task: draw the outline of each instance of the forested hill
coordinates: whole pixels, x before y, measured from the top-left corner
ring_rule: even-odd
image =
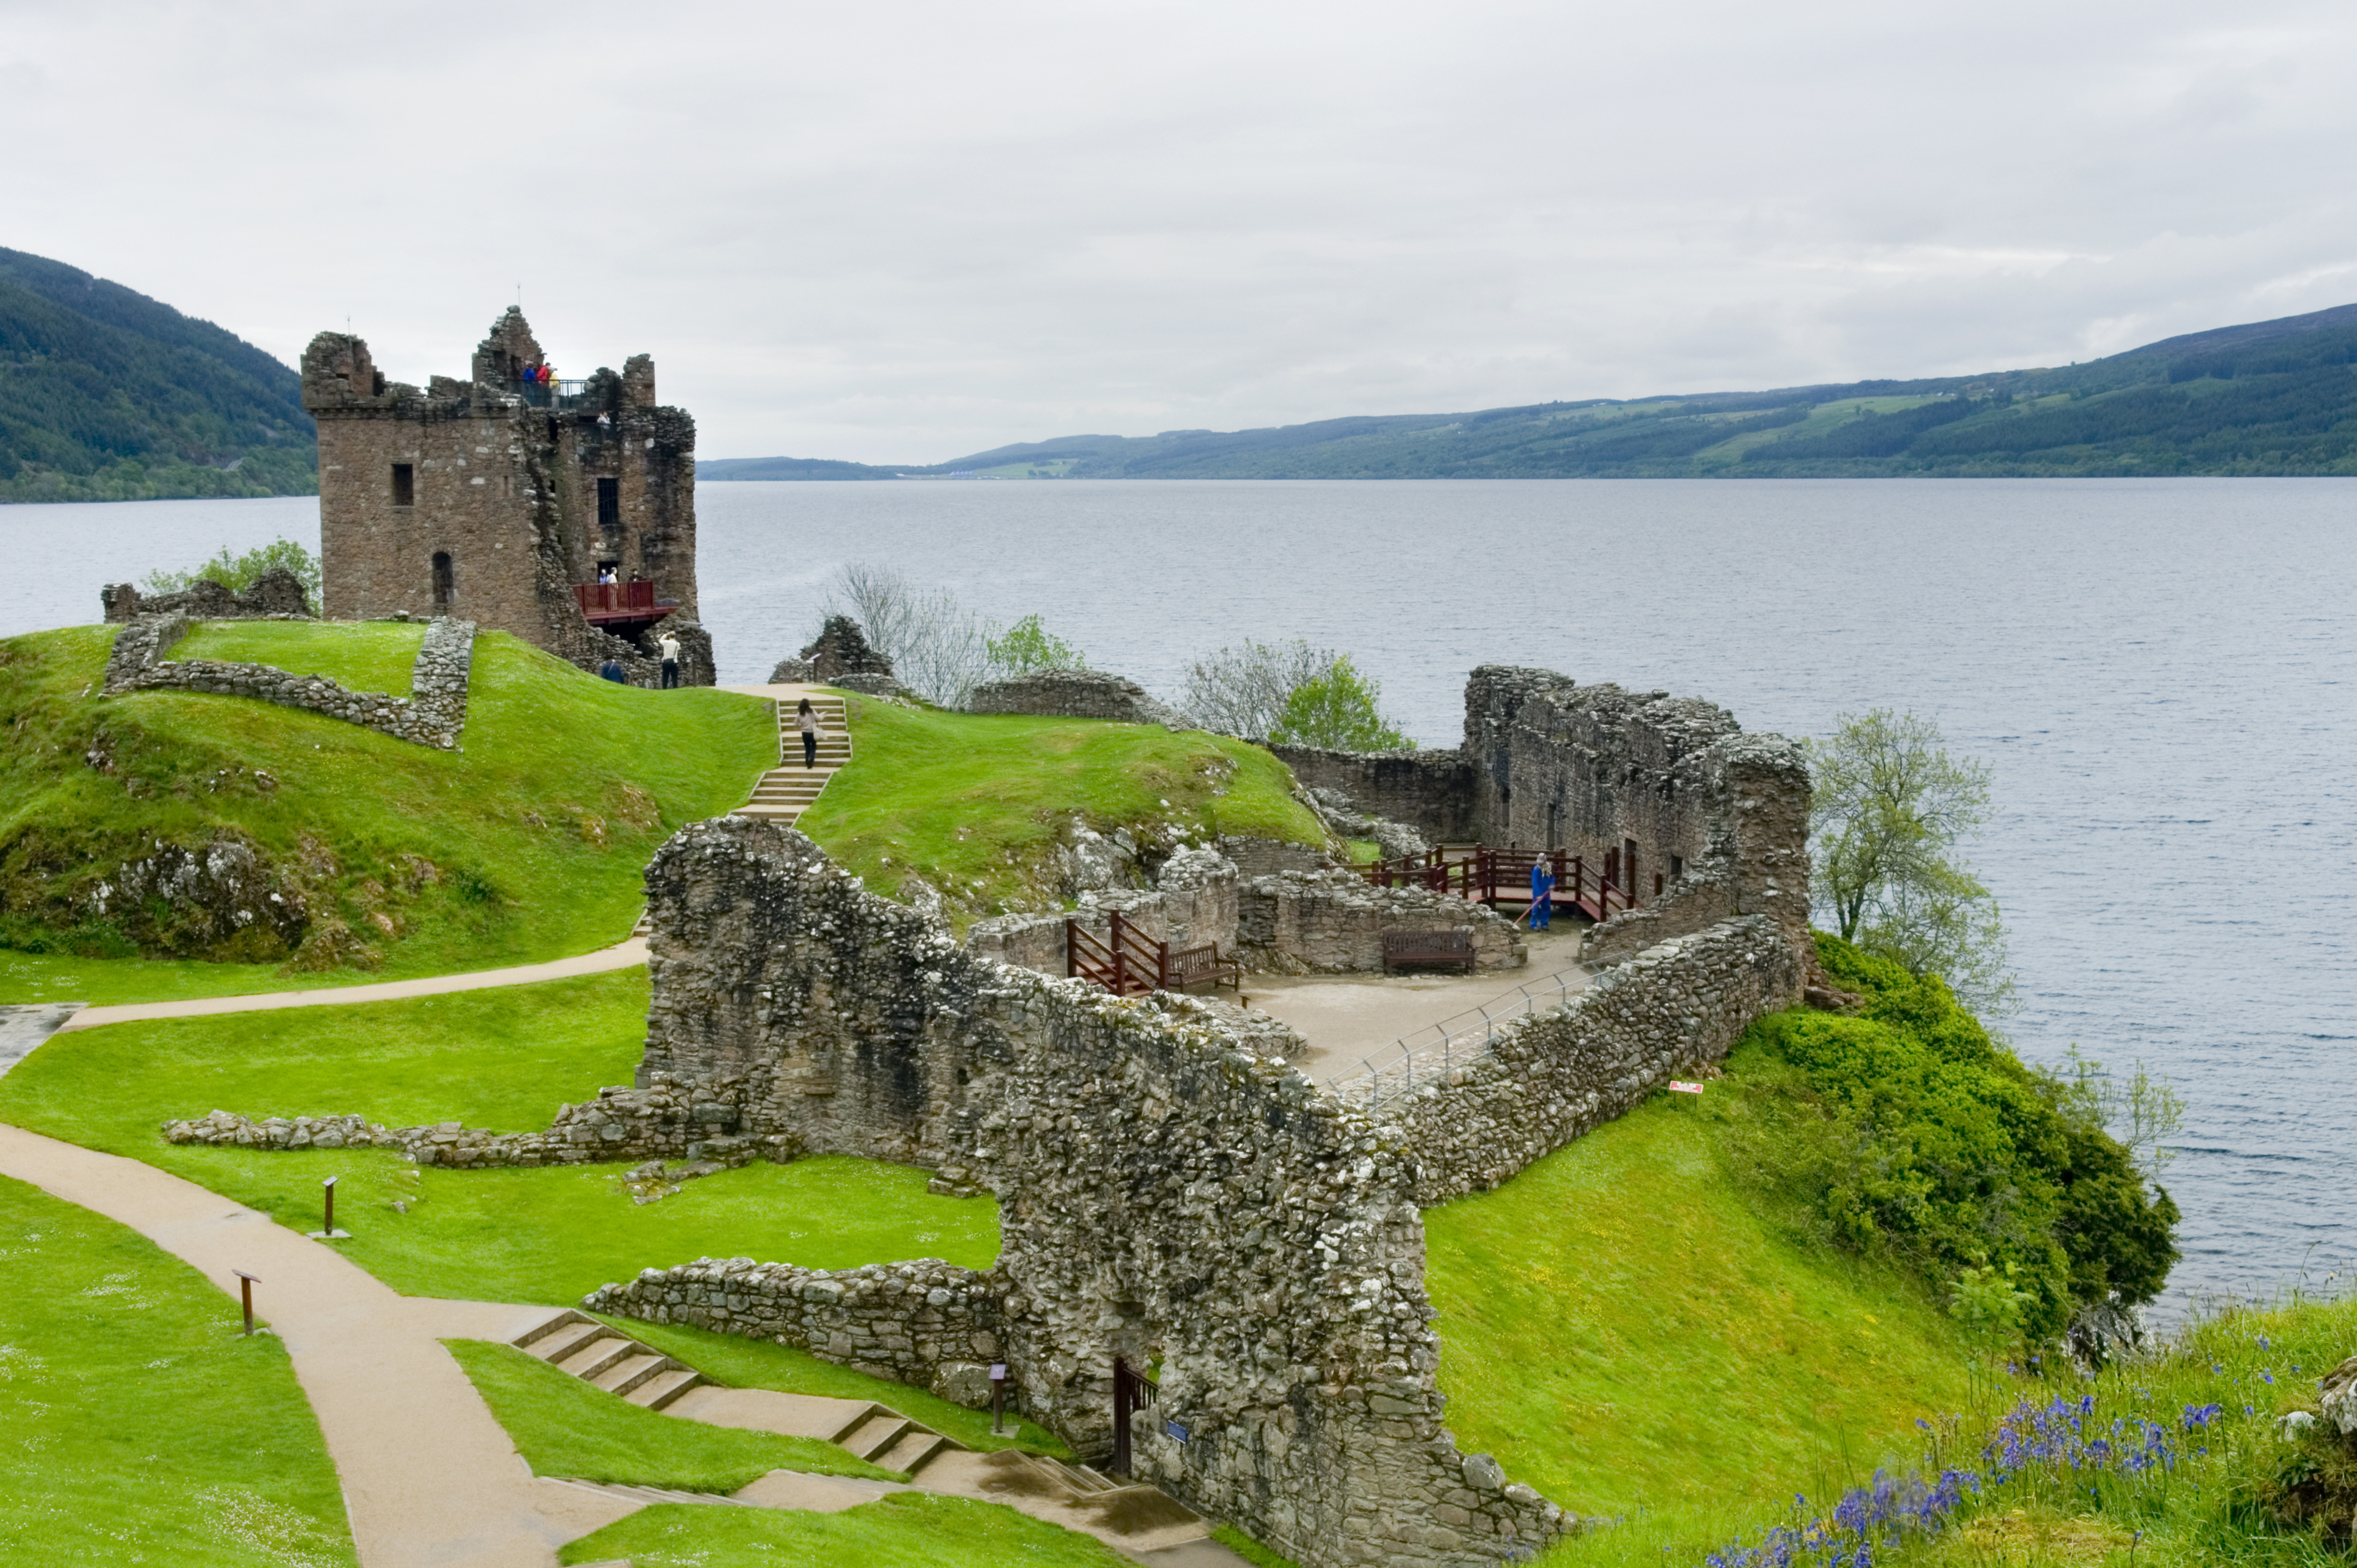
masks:
[[[0,502],[303,494],[317,491],[314,424],[301,406],[297,372],[228,331],[120,285],[39,256],[0,248]]]
[[[1597,400],[1453,413],[1360,417],[1243,432],[1177,431],[1142,438],[1089,435],[999,448],[939,465],[895,467],[778,458],[700,463],[705,478],[837,478],[989,475],[1002,477],[1344,478],[1607,477],[1953,477],[2357,474],[2357,304],[2304,316],[2190,334],[2066,368],[1629,401]]]

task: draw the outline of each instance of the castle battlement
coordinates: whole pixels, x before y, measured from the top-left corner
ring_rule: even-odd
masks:
[[[323,331],[302,359],[303,403],[319,424],[323,613],[332,618],[458,616],[512,633],[588,670],[616,657],[638,683],[655,683],[655,639],[667,631],[682,643],[682,682],[710,685],[714,678],[708,637],[697,623],[693,418],[656,401],[653,361],[643,354],[576,381],[556,380],[520,309],[509,308],[476,349],[468,381],[436,375],[425,389],[385,379],[361,337]]]

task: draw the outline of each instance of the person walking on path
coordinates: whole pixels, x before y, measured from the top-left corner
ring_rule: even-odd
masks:
[[[1532,901],[1529,915],[1530,928],[1534,930],[1551,929],[1552,895],[1555,880],[1549,857],[1542,851],[1532,868],[1531,880]]]
[[[662,689],[673,689],[678,686],[678,664],[680,647],[677,638],[666,629],[657,641],[661,658],[661,685]]]
[[[809,698],[805,697],[799,702],[797,713],[797,726],[801,734],[806,770],[814,768],[817,746],[820,731],[819,719]]]

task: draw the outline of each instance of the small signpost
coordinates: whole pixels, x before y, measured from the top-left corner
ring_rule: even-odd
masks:
[[[350,1232],[337,1230],[334,1221],[335,1191],[339,1177],[332,1176],[323,1180],[324,1206],[323,1230],[310,1233],[310,1238],[326,1240],[349,1239]]]
[[[1005,1394],[1007,1369],[1006,1363],[993,1363],[988,1370],[992,1388],[992,1409],[993,1420],[991,1431],[995,1434],[1002,1434]]]
[[[241,1280],[243,1316],[243,1335],[249,1337],[254,1332],[254,1326],[252,1287],[258,1278],[242,1270],[232,1270],[235,1276]]]
[[[1705,1087],[1703,1083],[1680,1080],[1671,1080],[1668,1087],[1672,1092],[1699,1095],[1704,1092]]]

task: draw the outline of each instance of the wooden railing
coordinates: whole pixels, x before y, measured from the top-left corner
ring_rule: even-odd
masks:
[[[1067,976],[1090,979],[1118,996],[1143,994],[1155,990],[1173,990],[1205,982],[1240,987],[1241,967],[1232,959],[1222,959],[1215,943],[1174,951],[1168,943],[1151,940],[1135,924],[1115,910],[1109,912],[1108,935],[1103,939],[1074,919],[1066,921]]]
[[[1359,868],[1368,880],[1379,886],[1419,887],[1487,905],[1529,901],[1532,866],[1543,860],[1548,862],[1555,882],[1550,900],[1555,908],[1573,908],[1598,922],[1639,905],[1634,893],[1598,869],[1590,870],[1584,857],[1561,851],[1534,852],[1469,844],[1437,846],[1422,855],[1374,862]]]

